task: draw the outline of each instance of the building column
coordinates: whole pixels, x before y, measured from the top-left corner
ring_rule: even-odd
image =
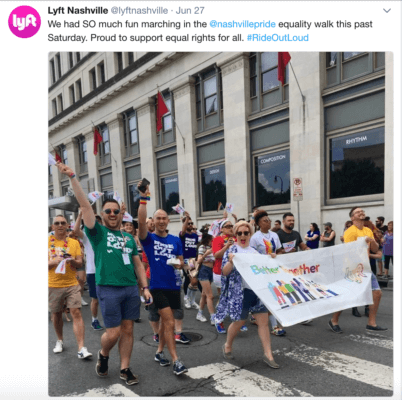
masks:
[[[120,196],[124,201],[127,205],[127,200],[125,184],[124,169],[124,163],[123,163],[125,147],[124,142],[124,133],[123,120],[121,114],[116,114],[118,115],[111,116],[106,122],[109,132],[111,155],[111,159],[113,183],[113,189],[118,192]]]
[[[155,104],[153,98],[148,98],[136,107],[139,137],[139,142],[141,157],[141,169],[142,177],[147,179],[150,183],[149,189],[151,193],[151,199],[147,206],[148,216],[151,216],[159,207],[159,191],[156,160],[154,150],[156,143],[156,135]]]
[[[184,202],[183,208],[190,213],[195,223],[199,208],[199,200],[197,186],[197,164],[196,149],[194,137],[196,131],[195,82],[195,78],[189,76],[184,80],[175,85],[171,89],[174,94],[174,101],[175,109],[181,111],[174,116],[177,123],[176,134],[178,169],[180,203]]]
[[[51,167],[52,169],[52,174],[53,180],[52,178],[53,192],[53,197],[56,198],[61,196],[61,186],[60,181],[61,175],[57,167],[55,165]],[[55,151],[50,151],[54,158],[56,158]]]
[[[385,52],[385,130],[385,148],[384,161],[385,159],[384,168],[384,211],[385,225],[389,221],[394,219],[393,208],[394,186],[394,160],[393,156],[394,144],[394,126],[393,122],[394,114],[394,104],[393,100],[394,90],[394,75],[393,52]]]
[[[236,53],[232,56],[228,53],[230,58],[218,64],[222,70],[222,74],[224,118],[224,137],[227,202],[234,204],[234,211],[238,218],[246,218],[251,210],[251,182],[250,159],[250,137],[247,119],[249,114],[250,106],[249,62],[248,53]]]
[[[321,53],[315,52],[291,52],[292,64],[295,73],[289,70],[289,91],[290,161],[291,207],[292,212],[295,216],[295,227],[297,231],[299,222],[302,237],[309,228],[311,221],[315,221],[322,230],[321,214],[322,200],[325,196],[324,177],[325,172],[324,151],[325,144],[323,114],[322,89],[323,89],[325,68],[322,64]],[[303,199],[300,203],[300,221],[298,221],[297,208],[297,202],[293,200],[293,178],[302,178]],[[296,76],[305,99],[304,107],[299,87],[295,78]]]
[[[94,134],[92,129],[88,132],[84,133],[85,139],[87,146],[87,152],[88,174],[88,181],[89,183],[88,188],[89,192],[96,191],[100,191],[100,186],[98,170],[99,164],[99,152],[96,157],[93,152],[94,144]],[[97,210],[98,214],[100,211],[100,204]],[[96,204],[98,207],[98,203],[102,201],[98,201]]]
[[[68,165],[78,176],[80,170],[79,153],[78,146],[75,139],[71,137],[66,140],[65,144],[67,152],[68,161]]]

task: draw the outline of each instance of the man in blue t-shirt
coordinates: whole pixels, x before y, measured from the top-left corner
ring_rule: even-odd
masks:
[[[146,226],[148,186],[145,193],[140,191],[140,205],[138,211],[139,237],[144,250],[148,259],[150,267],[150,288],[154,304],[158,311],[161,318],[159,332],[159,344],[154,359],[159,362],[161,366],[166,366],[171,363],[165,357],[163,351],[165,342],[172,357],[173,364],[173,371],[177,376],[188,371],[188,370],[178,358],[176,351],[175,333],[174,332],[175,322],[172,310],[179,309],[181,306],[180,290],[181,286],[181,277],[179,269],[182,269],[184,264],[182,245],[179,238],[169,234],[166,231],[169,220],[167,213],[163,210],[157,210],[153,217],[155,225],[155,233],[149,233]]]
[[[198,235],[192,231],[194,224],[188,212],[186,211],[182,219],[182,223],[183,223],[181,232],[179,233],[179,237],[182,243],[183,247],[183,252],[184,262],[187,266],[188,262],[188,259],[197,257],[197,251]],[[196,289],[189,290],[188,287],[190,283],[190,279],[187,273],[185,273],[183,288],[185,296],[184,300],[185,302],[185,306],[187,309],[194,308],[198,309],[199,308],[195,301]],[[191,289],[194,286],[190,286]]]

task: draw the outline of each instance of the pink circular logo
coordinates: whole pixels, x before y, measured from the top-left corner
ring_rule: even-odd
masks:
[[[39,13],[33,8],[29,6],[21,6],[14,9],[11,13],[8,20],[9,27],[12,33],[16,36],[20,38],[29,38],[35,35],[39,31],[41,24],[41,19]]]

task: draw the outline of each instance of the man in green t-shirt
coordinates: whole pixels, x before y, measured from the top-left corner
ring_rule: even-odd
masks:
[[[152,297],[147,286],[147,282],[144,268],[139,258],[136,245],[131,235],[121,231],[120,228],[123,215],[118,202],[112,199],[108,199],[103,202],[101,215],[104,225],[99,224],[96,220],[93,210],[72,169],[64,164],[58,163],[57,165],[61,173],[69,176],[74,193],[81,207],[85,226],[85,232],[93,248],[95,256],[95,276],[97,288],[97,294],[106,330],[101,339],[101,349],[98,353],[96,372],[99,376],[104,377],[108,375],[108,365],[109,353],[118,341],[121,361],[120,377],[125,380],[128,385],[138,384],[138,379],[131,371],[129,367],[134,340],[133,335],[134,320],[139,318],[140,312],[140,299],[137,281],[144,291],[144,296],[147,302],[152,302]]]

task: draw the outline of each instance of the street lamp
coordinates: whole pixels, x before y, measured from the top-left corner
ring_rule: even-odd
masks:
[[[278,181],[277,177],[278,178],[281,180],[281,195],[283,192],[283,181],[281,177],[277,175],[275,175],[274,179],[274,183],[277,183]]]

